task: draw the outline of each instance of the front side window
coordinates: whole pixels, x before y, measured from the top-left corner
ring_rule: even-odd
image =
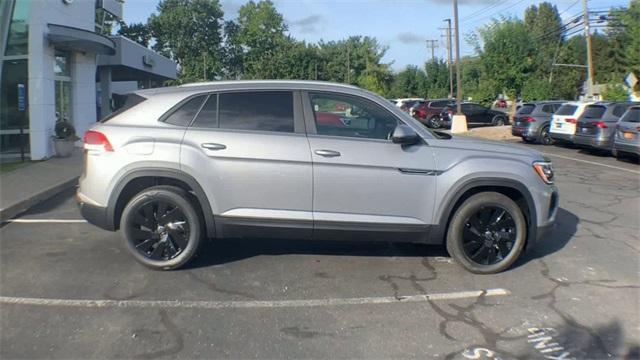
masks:
[[[389,139],[391,134],[398,124],[398,119],[388,111],[382,107],[374,103],[361,98],[346,95],[334,94],[311,93],[310,97],[313,109],[316,128],[319,135],[352,137],[374,139]]]
[[[189,124],[197,113],[207,95],[202,95],[193,98],[189,100],[177,109],[170,115],[165,119],[165,122],[171,124],[181,126],[188,126]]]
[[[293,94],[289,91],[250,91],[248,92],[236,92],[219,94],[218,106],[219,120],[219,127],[223,129],[251,130],[259,131],[285,132],[290,133],[294,132],[294,127]]]

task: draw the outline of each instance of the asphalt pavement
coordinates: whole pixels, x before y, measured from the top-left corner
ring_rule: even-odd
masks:
[[[136,263],[126,250],[120,234],[103,231],[83,222],[68,190],[0,228],[0,358],[399,358],[494,359],[528,358],[569,359],[638,358],[640,354],[640,262],[640,165],[573,149],[529,145],[546,153],[554,162],[560,199],[557,227],[553,233],[506,272],[491,276],[472,275],[450,260],[443,247],[414,244],[355,242],[323,242],[284,240],[221,240],[207,245],[197,260],[186,269],[168,272],[152,271]]]

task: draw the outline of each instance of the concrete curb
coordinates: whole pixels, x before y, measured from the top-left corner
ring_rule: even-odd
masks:
[[[42,202],[47,200],[63,191],[72,188],[77,185],[79,177],[73,177],[75,178],[59,183],[34,194],[27,198],[0,210],[0,223],[13,218],[26,211],[32,207]]]

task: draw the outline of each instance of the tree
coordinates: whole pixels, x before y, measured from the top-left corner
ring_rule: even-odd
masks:
[[[629,101],[629,92],[625,86],[621,84],[613,84],[615,85],[610,85],[606,87],[602,94],[603,100],[618,101]]]
[[[153,49],[177,62],[180,68],[180,81],[210,80],[222,74],[221,28],[223,21],[223,13],[218,0],[161,0],[157,7],[158,14],[151,15],[148,21],[148,26],[155,41]]]
[[[536,101],[547,100],[551,98],[553,94],[553,91],[551,83],[545,79],[533,78],[528,79],[523,86],[521,93],[521,98],[525,101]]]
[[[359,77],[358,76],[357,84],[361,87],[376,93],[382,96],[388,96],[392,79],[392,75],[388,65],[386,64],[368,63],[366,67]]]
[[[151,33],[147,25],[143,23],[134,23],[127,25],[124,21],[119,21],[118,23],[119,29],[118,27],[117,35],[123,36],[145,47],[149,47],[149,44],[152,37]]]
[[[426,84],[426,75],[423,70],[414,65],[409,65],[403,70],[395,75],[393,79],[389,96],[397,98],[412,97],[427,97]]]
[[[537,6],[533,5],[529,7],[525,10],[524,20],[525,26],[530,37],[535,51],[533,55],[535,63],[534,68],[534,76],[542,78],[546,78],[552,70],[552,64],[556,57],[564,38],[563,34],[560,30],[562,26],[562,20],[555,5],[544,1]]]
[[[446,62],[440,59],[435,59],[437,60],[430,61],[425,64],[426,81],[425,84],[426,91],[429,98],[443,98],[448,96],[449,92],[449,73]]]

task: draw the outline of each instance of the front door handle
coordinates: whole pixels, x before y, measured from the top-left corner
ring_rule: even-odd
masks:
[[[226,149],[226,146],[224,144],[212,143],[205,143],[201,144],[201,148],[202,147],[209,150],[221,150]]]
[[[340,152],[331,150],[315,150],[315,154],[325,157],[337,157],[341,155]]]

